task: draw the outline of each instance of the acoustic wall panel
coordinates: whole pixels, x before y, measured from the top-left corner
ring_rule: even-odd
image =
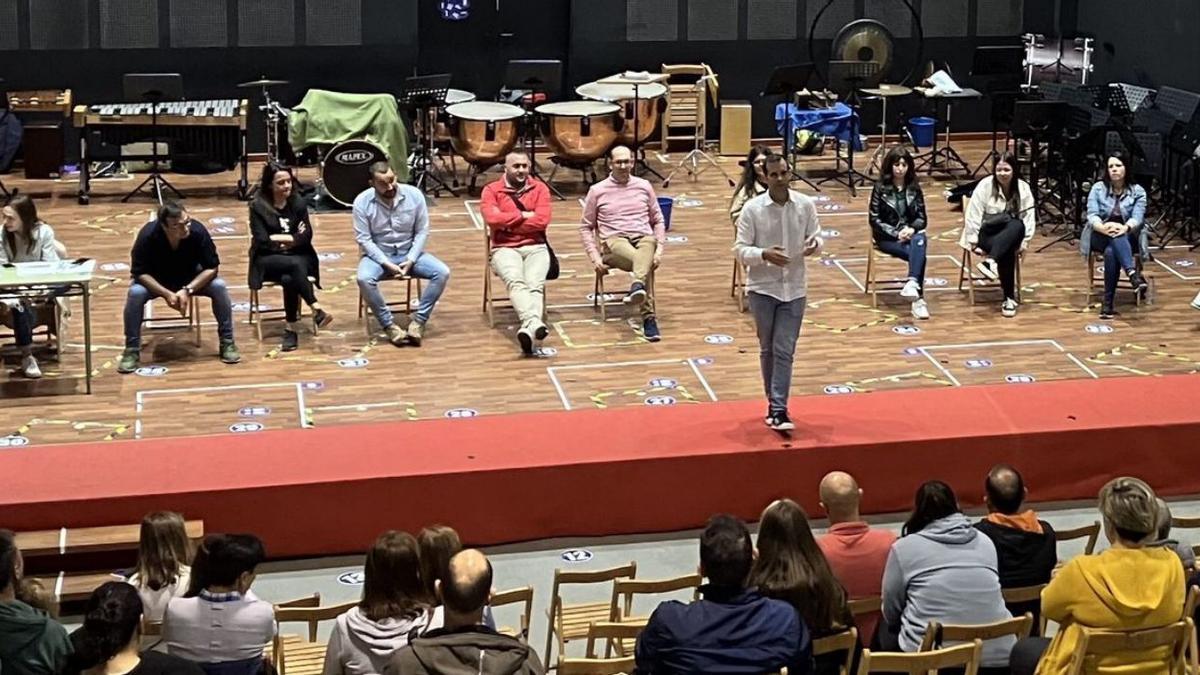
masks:
[[[901,0],[865,0],[864,17],[877,20],[886,26],[895,38],[899,39],[913,37],[913,15]]]
[[[846,24],[858,18],[854,0],[834,0],[830,2],[823,0],[807,0],[806,22],[803,33],[807,35],[812,26],[814,19],[823,8],[828,8],[821,14],[812,37],[816,39],[833,39]]]
[[[228,27],[226,3],[224,0],[170,0],[169,7],[170,45],[176,48],[211,48],[228,46]]]
[[[922,0],[922,8],[921,15],[923,35],[927,38],[962,37],[968,36],[968,0]]]
[[[797,38],[797,0],[748,0],[747,37],[751,40],[793,40]]]
[[[727,0],[688,0],[688,21],[687,40],[692,41],[727,41],[738,40],[738,3]]]
[[[17,0],[0,0],[0,50],[15,50],[19,48],[18,17]]]
[[[306,44],[322,46],[353,46],[362,44],[362,0],[309,0],[306,4]]]
[[[238,0],[238,45],[245,47],[290,46],[295,45],[295,25],[294,0]]]
[[[672,42],[678,40],[678,0],[627,0],[626,11],[626,40],[632,42]]]
[[[31,49],[39,50],[87,49],[89,45],[89,36],[88,5],[87,0],[29,0],[29,28]]]
[[[122,49],[155,48],[159,47],[158,4],[157,0],[100,0],[99,5],[100,33],[101,49]]]
[[[976,18],[976,36],[1015,36],[1021,34],[1023,25],[1024,5],[1023,0],[978,0]]]

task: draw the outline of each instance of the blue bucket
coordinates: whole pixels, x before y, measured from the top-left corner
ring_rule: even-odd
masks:
[[[663,215],[665,229],[669,231],[671,224],[671,218],[674,202],[674,198],[668,197],[658,197],[657,200],[661,211]]]
[[[919,148],[932,147],[934,143],[936,123],[937,119],[929,117],[914,117],[909,119],[909,128],[915,145]]]

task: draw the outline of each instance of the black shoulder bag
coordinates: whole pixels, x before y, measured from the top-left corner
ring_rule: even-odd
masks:
[[[549,256],[549,265],[545,280],[555,280],[559,278],[560,274],[560,267],[558,259],[548,240],[548,233],[544,233],[544,238]],[[521,212],[529,211],[515,194],[511,192],[506,192]]]

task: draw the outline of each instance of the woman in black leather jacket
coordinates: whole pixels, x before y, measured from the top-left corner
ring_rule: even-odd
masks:
[[[869,209],[869,221],[875,246],[884,253],[908,262],[908,278],[900,293],[901,297],[910,300],[913,318],[928,319],[930,315],[923,296],[927,249],[926,226],[927,222],[924,198],[916,179],[912,156],[904,146],[896,146],[889,151],[882,164],[880,180],[873,188]]]

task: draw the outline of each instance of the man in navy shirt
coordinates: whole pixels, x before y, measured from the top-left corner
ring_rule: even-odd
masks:
[[[187,312],[191,295],[202,295],[211,298],[213,314],[218,325],[220,359],[227,364],[239,363],[240,355],[234,341],[231,303],[225,282],[217,276],[220,261],[212,237],[200,222],[191,218],[181,206],[170,201],[159,208],[156,219],[142,227],[131,250],[131,282],[124,312],[125,349],[118,365],[118,373],[130,373],[137,369],[140,356],[142,326],[146,302],[161,296],[169,307],[183,314]]]
[[[741,521],[729,515],[717,515],[710,519],[700,541],[701,572],[710,582],[701,589],[703,599],[687,604],[676,601],[664,602],[657,607],[636,643],[636,670],[639,675],[722,674],[757,674],[777,672],[785,666],[791,675],[807,675],[813,671],[810,636],[797,611],[786,602],[766,598],[744,584],[754,559],[749,531]]]

